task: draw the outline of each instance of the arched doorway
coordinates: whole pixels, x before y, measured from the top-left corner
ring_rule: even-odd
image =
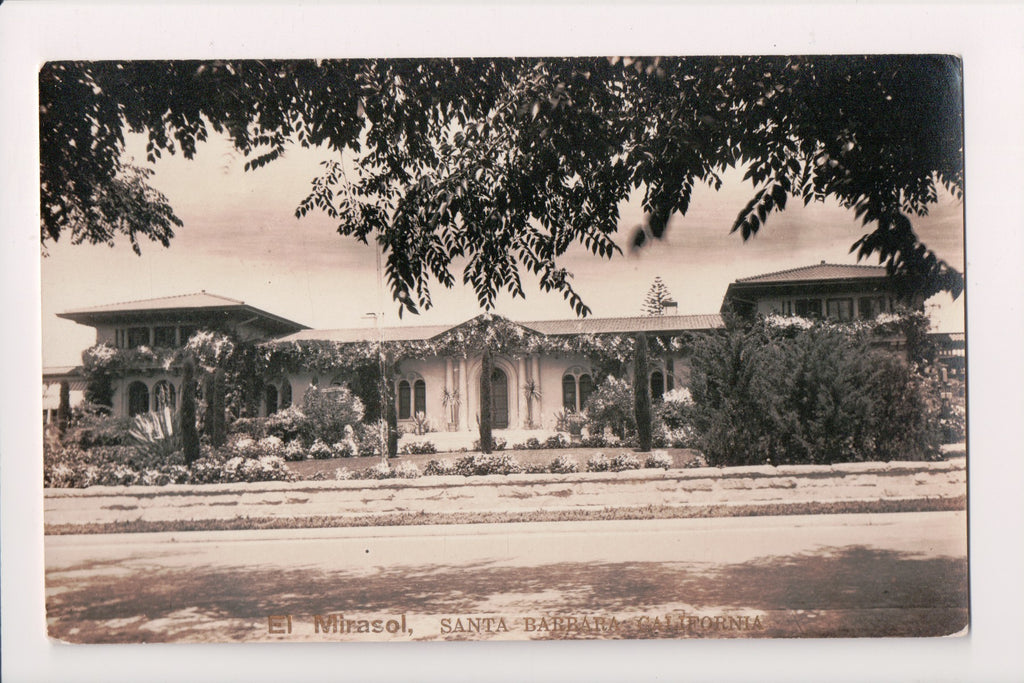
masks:
[[[129,417],[142,413],[148,412],[150,408],[149,403],[149,393],[148,388],[145,383],[138,381],[133,381],[128,388],[128,413]]]
[[[278,392],[277,387],[272,384],[267,384],[265,388],[265,407],[266,415],[269,416],[278,411]]]
[[[506,429],[509,425],[508,379],[506,374],[501,368],[493,367],[491,377],[491,396],[492,418],[492,427],[496,429]]]

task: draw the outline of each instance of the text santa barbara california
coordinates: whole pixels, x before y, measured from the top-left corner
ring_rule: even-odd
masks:
[[[440,631],[441,635],[454,633],[505,632],[518,628],[527,632],[546,632],[609,633],[624,630],[671,631],[695,631],[760,630],[764,628],[760,615],[696,615],[683,612],[678,614],[644,615],[628,618],[592,615],[564,616],[536,616],[517,619],[502,617],[446,617],[440,619]]]

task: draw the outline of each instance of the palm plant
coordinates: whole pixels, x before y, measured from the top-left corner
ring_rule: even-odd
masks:
[[[538,382],[535,379],[531,378],[526,380],[523,386],[523,393],[526,401],[527,413],[527,428],[531,429],[534,428],[533,413],[533,402],[541,399],[541,394]]]
[[[444,408],[450,412],[451,419],[449,424],[453,426],[458,424],[459,418],[459,408],[461,404],[461,398],[457,388],[448,389],[446,387],[442,392],[441,398]]]

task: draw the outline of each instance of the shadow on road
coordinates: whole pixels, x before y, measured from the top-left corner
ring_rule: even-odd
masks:
[[[70,567],[49,575],[47,608],[52,637],[83,642],[154,642],[189,638],[225,620],[244,622],[236,629],[215,628],[211,640],[243,639],[254,623],[264,623],[268,614],[376,613],[467,614],[492,611],[498,603],[506,613],[563,615],[651,611],[682,604],[696,610],[747,609],[766,613],[806,611],[819,618],[768,630],[760,635],[817,636],[927,636],[953,633],[967,624],[967,561],[963,558],[919,556],[858,546],[829,549],[810,555],[783,556],[723,567],[692,563],[565,563],[528,567],[503,567],[492,563],[452,566],[408,566],[369,573],[318,569],[281,571],[242,566],[141,570],[130,574],[81,576],[80,571],[89,567]],[[169,618],[166,628],[153,629],[146,624]]]

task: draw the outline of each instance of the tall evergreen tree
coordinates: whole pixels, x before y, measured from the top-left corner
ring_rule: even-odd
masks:
[[[663,303],[672,299],[670,292],[661,279],[660,276],[656,276],[645,298],[642,309],[644,314],[648,316],[659,316],[664,314],[664,308]]]
[[[646,335],[642,331],[635,336],[634,381],[635,414],[638,440],[638,449],[643,452],[650,451],[652,446],[652,418],[649,373],[648,346]]]
[[[200,456],[200,442],[196,426],[195,383],[195,361],[190,353],[184,358],[179,415],[182,444],[186,465],[190,467]]]

